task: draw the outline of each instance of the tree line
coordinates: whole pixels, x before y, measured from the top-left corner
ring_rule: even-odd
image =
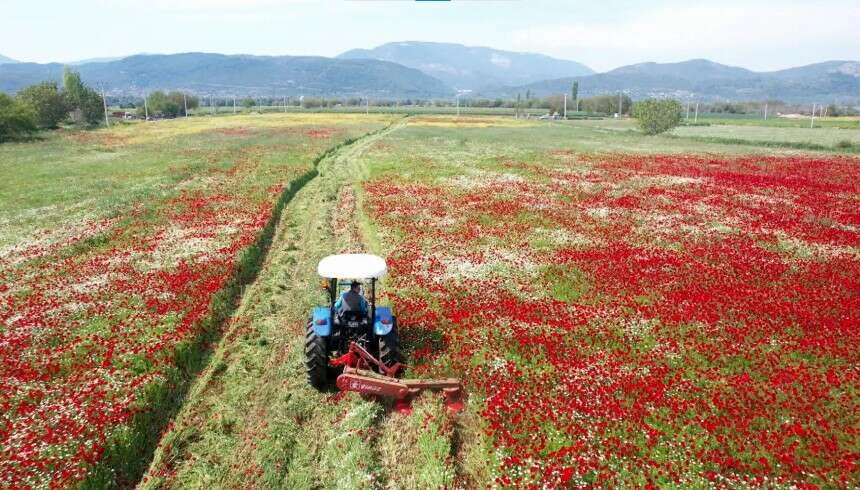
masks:
[[[55,129],[62,124],[70,124],[87,127],[97,126],[105,120],[106,102],[97,91],[83,83],[79,73],[65,68],[61,86],[52,81],[45,81],[22,89],[13,97],[0,92],[0,142],[26,138],[41,130]],[[138,111],[141,116],[148,115],[165,117],[185,115],[186,109],[198,108],[199,98],[175,91],[166,93],[157,91],[147,95],[146,102],[139,107]]]
[[[58,127],[60,123],[67,121],[74,124],[92,126],[100,123],[104,115],[104,101],[96,91],[83,83],[79,74],[66,68],[63,75],[62,88],[55,82],[43,82],[24,88],[13,97],[0,92],[0,141],[4,141],[26,137],[41,129],[53,129]]]

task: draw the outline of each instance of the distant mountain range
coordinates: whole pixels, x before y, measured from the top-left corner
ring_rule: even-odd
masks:
[[[107,62],[118,61],[130,56],[121,56],[119,57],[103,57],[91,58],[80,60],[72,61],[68,61],[62,64],[74,66],[86,64],[91,63],[102,63]]]
[[[777,99],[789,102],[803,102],[860,101],[860,61],[831,61],[771,72],[756,72],[742,68],[724,65],[707,60],[698,59],[677,63],[643,63],[621,67],[604,73],[581,77],[566,77],[482,92],[486,96],[514,97],[527,92],[539,97],[554,94],[569,93],[572,81],[579,81],[579,92],[581,96],[623,92],[635,99],[668,96],[683,99],[716,100],[754,100]]]
[[[831,61],[770,72],[758,72],[699,59],[675,63],[639,63],[596,74],[582,64],[529,53],[515,53],[485,48],[439,43],[405,42],[386,44],[370,50],[351,50],[335,58],[295,56],[263,56],[190,53],[167,55],[136,55],[120,59],[85,60],[74,66],[86,82],[113,95],[139,95],[152,90],[186,90],[202,95],[231,96],[368,96],[376,98],[449,98],[461,89],[470,89],[472,97],[511,98],[528,93],[538,97],[569,92],[572,81],[578,81],[580,97],[623,92],[636,99],[665,96],[698,101],[775,99],[798,103],[860,103],[860,61]],[[0,91],[13,93],[28,85],[45,80],[61,80],[63,64],[22,63],[0,56]]]
[[[18,61],[8,57],[1,55],[0,56],[0,64],[17,63]]]
[[[108,93],[139,95],[152,90],[186,90],[205,95],[228,96],[242,96],[303,95],[312,96],[335,95],[386,97],[447,97],[453,91],[442,82],[417,70],[387,61],[338,59],[320,57],[227,55],[199,53],[185,53],[170,55],[137,55],[113,61],[90,62],[75,66],[86,83],[105,89]],[[63,64],[16,63],[0,65],[0,91],[11,92],[44,80],[62,80]]]
[[[593,70],[578,62],[558,59],[539,54],[510,52],[484,47],[471,47],[458,44],[409,41],[389,43],[370,49],[354,49],[337,56],[341,59],[374,59],[388,61],[417,69],[442,81],[455,89],[477,91],[489,87],[521,85],[548,79],[594,74]]]

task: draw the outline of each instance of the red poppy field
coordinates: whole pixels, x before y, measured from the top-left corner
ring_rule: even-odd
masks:
[[[712,143],[603,129],[596,126],[471,117],[409,117],[305,114],[195,118],[69,135],[0,149],[0,182],[12,183],[16,192],[1,193],[0,223],[0,336],[0,488],[88,487],[191,488],[848,488],[860,486],[860,353],[860,160],[855,156]],[[435,394],[414,399],[412,414],[398,413],[389,401],[309,388],[304,373],[304,331],[309,309],[323,301],[315,268],[322,257],[347,250],[383,254],[390,268],[378,291],[396,314],[411,376],[460,376],[468,393],[464,412],[449,413]]]
[[[849,487],[858,484],[858,370],[860,358],[860,160],[845,157],[788,156],[585,155],[557,148],[546,153],[482,158],[470,169],[421,153],[411,161],[431,169],[402,178],[403,170],[382,166],[377,177],[363,184],[367,212],[376,224],[391,267],[391,301],[399,310],[403,340],[411,346],[412,373],[463,376],[493,451],[487,454],[496,466],[489,484],[521,487],[636,486],[723,487]],[[467,475],[459,483],[473,485]]]
[[[146,155],[157,152],[156,171],[179,174],[176,182],[154,184],[147,192],[150,197],[104,215],[52,228],[38,228],[3,250],[0,266],[0,479],[0,488],[64,487],[87,478],[91,486],[134,484],[126,479],[147,464],[146,450],[153,448],[173,392],[194,370],[214,333],[231,310],[238,288],[252,278],[283,202],[312,175],[315,157],[334,145],[384,126],[385,118],[331,121],[324,117],[287,117],[258,120],[240,119],[170,123],[89,133],[89,140],[70,149],[95,160],[110,146],[126,152],[121,158],[136,158],[140,167],[150,164]],[[87,178],[85,165],[69,160],[75,178]],[[16,152],[40,150],[18,147],[1,156],[12,163]],[[224,130],[238,130],[243,131],[225,139]],[[118,185],[133,177],[123,172]],[[178,129],[193,130],[185,138]]]

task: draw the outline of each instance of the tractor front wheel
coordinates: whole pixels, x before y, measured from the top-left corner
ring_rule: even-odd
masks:
[[[392,328],[388,334],[378,337],[379,341],[379,360],[388,367],[390,367],[399,362],[403,363],[403,358],[400,349],[400,343],[399,334],[397,328],[396,320],[394,320]]]
[[[305,361],[307,377],[309,384],[320,391],[326,386],[328,379],[328,360],[325,339],[317,335],[313,329],[312,321],[309,320],[306,335],[305,348]]]

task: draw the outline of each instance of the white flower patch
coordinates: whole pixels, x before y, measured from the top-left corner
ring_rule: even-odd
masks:
[[[463,257],[448,257],[441,261],[445,267],[445,272],[439,276],[432,278],[435,282],[444,283],[451,281],[474,280],[485,279],[489,276],[507,276],[509,271],[515,271],[518,278],[524,275],[535,274],[540,267],[526,256],[524,252],[506,249],[489,248],[484,251],[482,262]]]
[[[624,333],[625,338],[638,340],[647,335],[651,335],[654,327],[658,321],[651,319],[651,320],[639,317],[635,317],[626,320],[621,327]]]
[[[71,288],[74,292],[84,294],[97,290],[101,286],[107,284],[110,278],[108,274],[101,274],[89,278],[85,281],[71,285]]]
[[[597,219],[608,219],[612,211],[609,207],[600,207],[596,208],[589,208],[585,211],[591,217]]]
[[[476,190],[494,185],[512,183],[520,183],[526,181],[521,176],[511,173],[499,173],[478,169],[471,169],[466,173],[455,177],[442,179],[441,184],[450,186],[465,190]]]
[[[736,233],[737,229],[729,226],[723,223],[712,223],[708,229],[715,232],[725,234]]]
[[[550,229],[546,228],[538,227],[533,232],[531,240],[545,240],[554,245],[560,247],[588,247],[595,244],[596,240],[586,235],[561,228]]]
[[[214,230],[205,230],[214,232],[215,237],[205,237],[193,236],[204,231],[193,227],[189,229],[173,227],[164,235],[151,255],[142,257],[142,260],[136,263],[139,270],[143,271],[162,268],[166,266],[172,266],[183,260],[205,253],[213,253],[221,246],[229,244],[229,240],[237,231],[237,227],[230,225],[216,227]]]
[[[606,188],[613,189],[617,188],[617,185],[606,182],[594,182],[582,180],[576,182],[577,189],[588,194],[595,194]],[[568,185],[570,181],[559,179],[554,179],[554,182],[564,185]]]
[[[661,176],[646,177],[638,180],[646,186],[664,187],[681,186],[687,186],[695,184],[704,184],[711,179],[670,175],[659,175]]]
[[[671,214],[655,212],[656,213],[647,213],[642,216],[636,229],[637,233],[644,236],[675,236],[679,234],[690,236],[701,236],[707,231],[698,224],[690,223],[690,216],[678,213]]]
[[[188,179],[178,183],[175,187],[176,190],[188,190],[207,189],[216,188],[223,185],[225,181],[223,177],[211,175],[202,176],[197,175],[192,179]]]
[[[441,278],[439,282],[446,282],[451,280],[466,279],[464,280],[475,279],[479,279],[484,277],[489,273],[492,268],[492,264],[488,263],[479,263],[473,262],[467,259],[454,258],[450,258],[445,261],[446,271]]]
[[[776,232],[777,242],[780,249],[802,259],[816,258],[825,259],[830,259],[845,255],[853,256],[860,259],[860,248],[819,243],[807,242],[794,237],[789,236],[781,231]]]
[[[771,195],[758,194],[742,193],[736,195],[735,198],[739,201],[743,203],[757,205],[767,207],[779,204],[787,206],[794,206],[795,204],[793,200]]]
[[[53,251],[58,247],[69,245],[95,236],[111,227],[113,223],[107,220],[100,222],[95,217],[85,216],[75,220],[70,220],[63,225],[46,229],[36,230],[23,237],[13,237],[14,243],[0,248],[0,260],[4,261],[5,265],[13,266],[29,259],[43,256]],[[9,237],[0,236],[0,242]],[[54,206],[49,207],[39,208],[43,210]]]

